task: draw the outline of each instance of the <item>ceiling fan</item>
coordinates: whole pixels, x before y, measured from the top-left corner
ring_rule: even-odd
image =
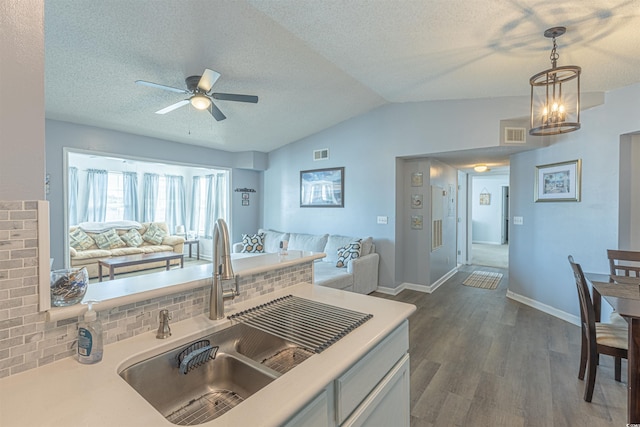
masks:
[[[218,107],[214,104],[213,99],[228,101],[232,101],[254,103],[258,102],[258,96],[223,93],[217,93],[211,92],[213,85],[221,75],[217,72],[206,68],[202,76],[190,76],[185,79],[187,89],[182,89],[141,80],[134,81],[137,84],[188,95],[190,97],[155,112],[158,114],[165,114],[170,112],[190,103],[195,108],[199,110],[203,110],[207,109],[218,122],[227,118]]]

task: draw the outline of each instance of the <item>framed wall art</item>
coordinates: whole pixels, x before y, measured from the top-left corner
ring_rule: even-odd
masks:
[[[416,172],[411,174],[411,186],[414,187],[422,187],[423,185],[423,173],[420,172]]]
[[[300,173],[300,207],[344,207],[344,167],[338,167],[336,168],[321,169],[302,171]]]
[[[423,195],[421,194],[412,194],[411,197],[411,208],[416,209],[421,209],[423,206]]]
[[[581,193],[581,159],[558,163],[536,166],[535,179],[534,202],[553,202],[568,201],[576,202],[580,201]]]

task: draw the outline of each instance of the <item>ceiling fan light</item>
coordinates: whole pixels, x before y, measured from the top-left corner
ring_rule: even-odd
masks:
[[[195,95],[191,97],[190,102],[193,107],[199,110],[204,110],[208,109],[211,104],[211,100],[207,97],[201,94],[195,94]]]
[[[485,172],[489,170],[488,166],[484,164],[481,164],[474,166],[474,170],[479,173]]]

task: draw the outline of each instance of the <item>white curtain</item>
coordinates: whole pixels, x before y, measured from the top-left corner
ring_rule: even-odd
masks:
[[[78,170],[76,167],[70,167],[69,170],[68,192],[69,190],[68,199],[68,225],[71,226],[77,225],[79,223],[78,218]]]
[[[123,172],[123,188],[124,220],[129,220],[138,221],[138,188],[137,173],[133,172]]]
[[[189,222],[189,227],[188,229],[199,233],[201,220],[200,216],[201,202],[200,194],[201,190],[201,182],[203,177],[198,176],[194,176],[192,181],[191,202],[191,208]]]
[[[89,169],[87,172],[87,184],[85,188],[85,211],[82,216],[82,222],[101,222],[105,221],[107,205],[107,192],[108,174],[106,170]]]
[[[182,176],[166,175],[166,200],[165,221],[171,234],[176,234],[176,225],[185,225],[186,214],[185,211],[185,198],[184,181]]]
[[[157,200],[159,181],[159,175],[155,174],[145,173],[143,177],[143,214],[142,218],[143,222],[153,222],[155,219]]]
[[[207,187],[206,196],[205,227],[205,237],[209,238],[213,238],[213,230],[215,222],[218,218],[224,218],[226,221],[227,203],[227,195],[226,174],[222,173],[218,173],[213,175],[206,175],[206,182]]]

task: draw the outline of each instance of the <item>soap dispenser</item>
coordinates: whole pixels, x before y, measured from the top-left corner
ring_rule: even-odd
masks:
[[[78,355],[78,362],[85,364],[91,364],[96,363],[102,360],[103,352],[102,323],[97,318],[97,313],[91,307],[99,302],[91,300],[82,303],[88,305],[88,310],[85,312],[83,321],[79,323],[78,334],[78,343],[77,347]]]

